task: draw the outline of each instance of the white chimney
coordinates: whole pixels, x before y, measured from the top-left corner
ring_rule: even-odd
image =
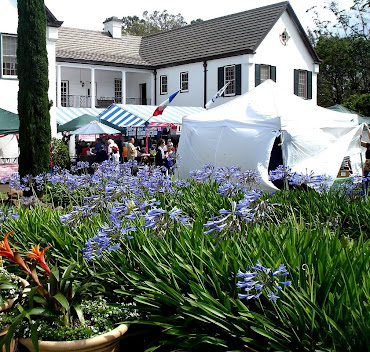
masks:
[[[110,33],[109,34],[113,37],[111,38],[116,38],[121,39],[122,37],[122,26],[123,22],[122,20],[117,18],[118,17],[111,17],[109,18],[108,18],[103,22],[104,26],[104,32]]]

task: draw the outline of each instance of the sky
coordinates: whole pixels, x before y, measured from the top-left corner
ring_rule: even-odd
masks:
[[[183,16],[186,22],[200,18],[206,20],[247,10],[279,2],[279,0],[233,0],[225,2],[210,0],[187,0],[183,1],[163,0],[154,1],[152,0],[98,0],[45,0],[45,4],[55,16],[59,20],[64,22],[63,26],[101,31],[103,28],[103,22],[106,18],[114,16],[119,18],[136,15],[142,18],[142,13],[147,10],[150,13],[156,10],[161,12],[166,9],[169,14],[177,15],[179,13]],[[330,0],[289,0],[304,29],[310,28],[314,28],[314,24],[312,20],[313,13],[307,13],[306,10],[315,5],[320,9],[320,18],[325,19],[333,20],[333,18],[327,10],[323,10],[324,5]],[[341,7],[349,8],[354,0],[337,0]]]

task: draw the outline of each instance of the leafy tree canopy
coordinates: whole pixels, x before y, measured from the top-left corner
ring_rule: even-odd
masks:
[[[325,8],[329,10],[334,16],[336,22],[324,21],[320,20],[316,7],[309,10],[314,11],[314,19],[316,27],[309,35],[314,45],[315,49],[322,61],[318,78],[318,104],[325,107],[337,104],[343,104],[352,96],[357,96],[370,93],[370,64],[369,19],[369,0],[353,0],[352,6],[348,9],[340,9],[336,1],[331,1]]]
[[[141,36],[144,36],[174,29],[182,27],[188,24],[180,13],[176,15],[169,14],[166,9],[163,12],[155,11],[151,13],[144,11],[141,19],[137,16],[131,16],[123,17],[123,32],[126,34]],[[203,21],[200,19],[191,21],[191,24]]]

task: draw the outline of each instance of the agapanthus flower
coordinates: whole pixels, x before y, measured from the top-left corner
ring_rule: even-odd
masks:
[[[238,288],[247,293],[239,293],[239,299],[256,299],[260,297],[263,292],[266,292],[268,299],[275,303],[279,297],[277,292],[282,289],[282,285],[284,286],[291,285],[291,281],[280,281],[280,278],[289,275],[284,264],[281,264],[276,270],[262,266],[258,259],[256,266],[249,266],[249,270],[245,272],[238,270],[237,277],[243,279],[237,282],[237,288]]]

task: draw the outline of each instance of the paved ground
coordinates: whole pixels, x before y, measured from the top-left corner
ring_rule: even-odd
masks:
[[[0,184],[0,193],[2,192],[6,192],[10,190],[9,184]]]

